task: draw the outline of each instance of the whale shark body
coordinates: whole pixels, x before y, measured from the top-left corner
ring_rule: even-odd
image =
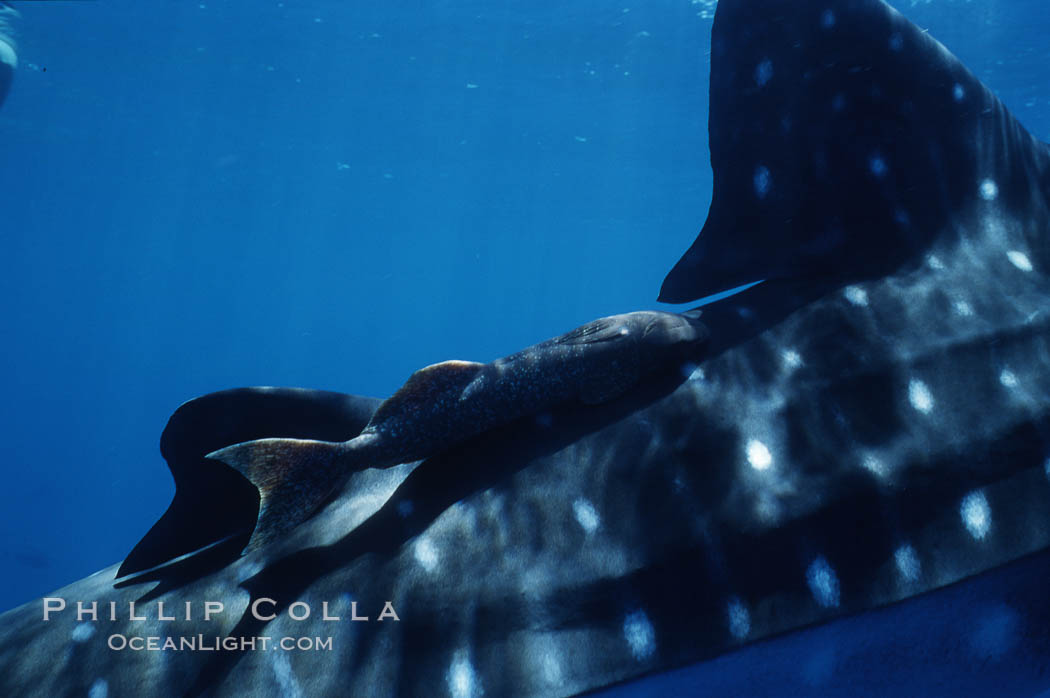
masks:
[[[669,364],[614,400],[546,405],[409,464],[352,471],[314,516],[243,557],[259,511],[259,492],[207,453],[260,437],[349,442],[367,427],[381,401],[314,391],[249,389],[213,394],[182,405],[161,440],[178,489],[170,509],[117,570],[110,568],[2,616],[0,689],[6,694],[183,695],[570,695],[700,662],[695,687],[724,694],[775,695],[779,689],[869,696],[903,688],[995,690],[1028,696],[1050,686],[1050,600],[1040,591],[1050,568],[1050,280],[1046,275],[1050,155],[947,50],[880,0],[721,0],[712,32],[711,139],[715,192],[704,231],[664,282],[661,299],[683,302],[745,283],[763,282],[701,310],[708,336],[701,361]],[[128,645],[150,639],[199,642],[194,650],[132,651]],[[263,649],[260,638],[322,643],[321,649]],[[898,668],[939,667],[925,684]],[[76,602],[95,603],[96,618],[77,614]]]

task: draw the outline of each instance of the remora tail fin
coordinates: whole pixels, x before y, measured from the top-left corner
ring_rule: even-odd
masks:
[[[281,438],[266,438],[233,445],[208,454],[207,458],[222,461],[239,472],[258,489],[260,496],[259,514],[254,531],[244,553],[251,552],[271,542],[287,531],[309,518],[324,502],[340,482],[337,461],[343,453],[343,444],[321,441]]]

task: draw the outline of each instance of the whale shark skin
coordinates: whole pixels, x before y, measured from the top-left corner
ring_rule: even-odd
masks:
[[[803,684],[818,692],[848,678],[860,695],[913,685],[893,667],[967,661],[1000,678],[1003,691],[1034,693],[1050,684],[1046,596],[1032,592],[1034,579],[1044,579],[1050,536],[1050,346],[1047,266],[1047,152],[950,53],[878,0],[777,0],[722,0],[713,27],[711,135],[715,190],[704,242],[669,274],[665,296],[690,299],[741,281],[767,281],[703,310],[711,338],[702,364],[674,366],[618,400],[584,409],[569,405],[518,420],[418,463],[355,473],[320,512],[274,544],[238,558],[242,518],[253,516],[251,501],[229,504],[239,513],[216,528],[197,522],[197,540],[214,546],[173,560],[168,533],[145,546],[135,574],[114,582],[116,565],[48,596],[68,605],[43,622],[43,600],[7,612],[0,623],[0,688],[5,694],[100,693],[111,695],[571,695],[705,660],[717,670],[745,656],[743,675],[802,632],[833,640],[844,622],[885,627],[886,614],[915,612],[941,632],[935,652],[915,636],[877,635],[862,654],[821,654]],[[308,423],[283,434],[285,393],[261,390],[208,397],[184,406],[181,425],[196,411],[228,407],[226,426],[205,421],[177,443],[194,443],[186,462],[196,464],[223,437],[314,436]],[[137,651],[109,649],[113,637],[331,638],[331,651]],[[886,102],[882,127],[832,119],[853,100]],[[828,102],[761,94],[782,79],[804,82],[808,70]],[[828,147],[821,165],[812,133],[798,141],[786,134],[809,117],[819,118]],[[371,400],[347,398],[357,411],[332,427],[346,439],[364,426]],[[976,628],[953,623],[953,606],[987,602]],[[868,208],[830,208],[822,220],[819,197],[836,192]],[[99,621],[76,619],[75,601],[99,602]],[[924,89],[899,91],[911,79],[944,87],[939,103]],[[716,155],[721,142],[733,142],[738,166]],[[753,688],[761,670],[720,685]],[[203,621],[205,601],[223,601],[223,611]],[[261,411],[272,415],[263,435],[251,424]],[[760,119],[775,133],[752,140]],[[877,75],[879,88],[847,80]],[[772,685],[790,669],[766,670]],[[862,60],[839,52],[867,46]],[[255,601],[275,619],[252,615]],[[132,601],[146,620],[129,620]]]

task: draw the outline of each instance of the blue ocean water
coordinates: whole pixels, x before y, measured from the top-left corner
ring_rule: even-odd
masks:
[[[121,559],[168,505],[173,487],[156,445],[167,417],[183,401],[214,390],[246,385],[302,386],[387,396],[416,368],[448,358],[491,360],[603,314],[654,307],[660,281],[702,224],[712,190],[706,141],[709,34],[714,3],[679,0],[633,2],[386,2],[382,3],[217,1],[152,3],[100,0],[93,2],[20,2],[19,70],[0,114],[4,321],[0,357],[5,389],[0,414],[5,488],[0,488],[0,610],[27,601]],[[1041,1],[935,0],[897,6],[948,45],[1036,135],[1050,139],[1050,20]]]

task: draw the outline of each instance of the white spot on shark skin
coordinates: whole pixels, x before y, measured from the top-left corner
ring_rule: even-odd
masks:
[[[965,95],[965,90],[961,84],[957,83],[953,86],[953,90],[952,92],[953,98],[956,102],[960,102],[964,99]]]
[[[986,201],[992,201],[996,199],[998,195],[998,188],[996,183],[992,179],[987,179],[982,180],[979,186],[979,193],[982,199]]]
[[[81,622],[73,630],[71,634],[71,639],[77,643],[83,643],[90,639],[96,632],[94,625],[88,622]]]
[[[461,649],[455,652],[447,674],[447,681],[450,694],[455,698],[471,698],[482,695],[484,692],[478,681],[477,675],[470,661],[467,650]]]
[[[880,154],[876,153],[869,158],[869,169],[875,177],[881,179],[888,173],[889,169],[885,159]]]
[[[790,370],[796,369],[802,366],[803,363],[801,355],[795,350],[790,349],[782,352],[781,357],[784,367]]]
[[[833,10],[827,9],[822,13],[821,20],[821,24],[822,28],[827,29],[831,29],[835,24],[836,20]]]
[[[633,657],[639,661],[649,658],[655,652],[655,630],[644,611],[638,610],[626,615],[623,625],[623,633]]]
[[[428,572],[432,572],[437,568],[440,557],[437,549],[433,542],[427,537],[422,537],[416,543],[414,547],[414,556],[418,563]]]
[[[935,406],[935,402],[931,392],[924,382],[917,379],[912,379],[909,384],[909,400],[913,408],[922,413],[927,414],[931,412]]]
[[[822,607],[827,608],[837,607],[839,603],[839,583],[836,575],[832,567],[824,557],[819,556],[808,566],[806,574],[807,582],[814,598]]]
[[[772,188],[771,173],[769,169],[763,165],[759,165],[755,170],[753,181],[755,191],[759,199],[764,199]]]
[[[540,668],[545,682],[552,685],[556,685],[562,683],[563,679],[563,674],[560,662],[554,648],[547,648],[542,651],[540,659]]]
[[[999,379],[1001,384],[1005,387],[1011,389],[1018,387],[1019,381],[1016,375],[1010,369],[1004,369],[1000,374]]]
[[[586,534],[591,535],[597,530],[600,525],[600,517],[590,502],[584,498],[578,498],[573,502],[573,507],[575,518]]]
[[[553,687],[562,684],[565,679],[560,658],[565,653],[555,635],[549,634],[535,634],[530,638],[526,640],[525,654],[529,662],[536,668],[543,682]]]
[[[904,580],[910,582],[917,581],[921,573],[921,565],[914,549],[910,544],[904,544],[897,549],[894,554],[895,562],[899,573]]]
[[[991,528],[991,511],[984,493],[978,490],[970,493],[964,497],[960,504],[960,515],[966,528],[975,540],[983,540]]]
[[[955,312],[961,316],[973,316],[973,310],[970,304],[964,300],[957,300],[954,305]]]
[[[755,470],[767,470],[772,464],[772,455],[766,445],[757,439],[752,439],[747,443],[746,450],[746,456],[749,463]]]
[[[890,51],[898,52],[902,50],[903,46],[903,36],[898,32],[893,32],[889,38],[888,44]]]
[[[729,601],[727,609],[728,625],[730,633],[736,640],[744,640],[749,634],[751,629],[749,612],[745,605],[737,598],[734,597]]]
[[[861,462],[862,467],[878,477],[883,478],[889,473],[883,461],[875,455],[869,454],[864,456]]]
[[[868,296],[865,290],[857,286],[849,286],[844,291],[845,298],[852,304],[856,306],[863,307],[868,306]]]
[[[931,254],[927,258],[927,263],[930,268],[936,270],[943,270],[945,267],[943,262],[936,256]]]
[[[272,666],[278,686],[280,687],[280,695],[285,698],[300,698],[304,695],[291,667],[288,653],[280,652],[276,652],[271,654],[273,658]]]
[[[763,59],[756,67],[754,73],[754,79],[757,86],[762,87],[766,85],[773,77],[773,63],[768,59]]]
[[[108,698],[108,683],[104,678],[99,678],[93,682],[88,692],[88,698]]]
[[[1026,272],[1030,272],[1033,270],[1033,266],[1027,255],[1022,252],[1015,250],[1011,250],[1007,252],[1007,257],[1012,264],[1019,269]]]

